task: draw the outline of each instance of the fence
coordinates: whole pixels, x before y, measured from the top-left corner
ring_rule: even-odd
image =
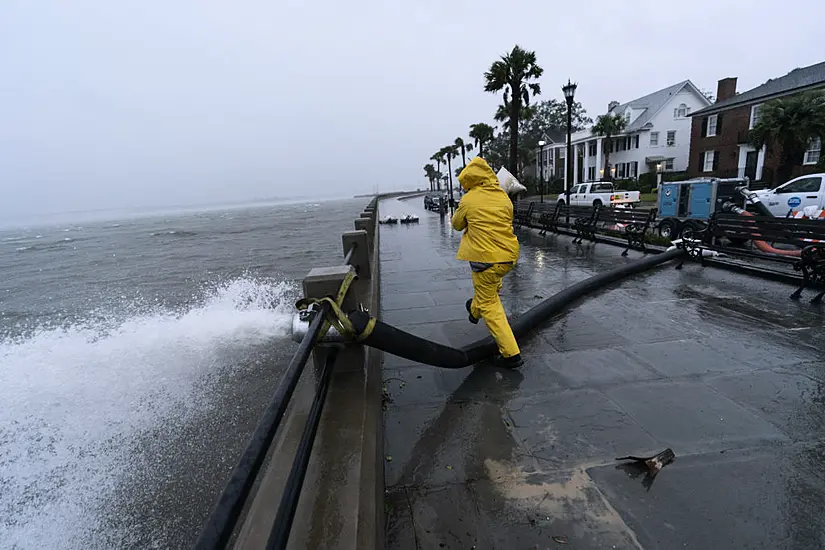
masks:
[[[378,248],[376,228],[377,202],[375,197],[355,222],[355,230],[342,235],[344,262],[336,266],[312,269],[304,281],[305,305],[309,308],[310,324],[269,403],[203,528],[195,547],[199,550],[225,549],[235,538],[235,547],[281,550],[287,548],[298,508],[322,417],[336,370],[360,370],[366,359],[364,349],[351,350],[316,345],[328,328],[327,315],[331,307],[330,297],[346,308],[364,301],[377,305],[377,284],[373,277],[376,273]],[[306,419],[293,453],[288,449],[272,450],[277,434],[283,439],[284,425],[300,421],[301,414],[292,414],[285,423],[284,418],[290,405],[295,409],[293,396],[311,355],[315,359],[316,375],[314,392]],[[363,457],[369,467],[381,475],[375,478],[376,494],[381,495],[383,487],[383,472],[379,448]],[[287,466],[286,461],[291,454],[293,458],[285,482],[277,479]],[[374,437],[380,437],[380,428],[362,426],[366,432],[372,431]],[[380,522],[380,513],[357,523]],[[371,534],[358,531],[359,540],[369,539]],[[271,505],[276,499],[278,504],[274,515]],[[368,503],[366,510],[376,508],[375,503]],[[338,546],[357,548],[357,543]],[[268,470],[262,472],[268,458]],[[291,425],[292,431],[297,431],[297,426]],[[380,392],[377,405],[380,411]],[[373,498],[367,493],[367,501]]]

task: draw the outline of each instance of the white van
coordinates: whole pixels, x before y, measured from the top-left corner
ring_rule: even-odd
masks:
[[[758,197],[775,217],[785,217],[790,213],[799,211],[806,207],[811,206],[821,209],[825,208],[825,189],[823,189],[823,179],[825,179],[825,172],[797,177],[774,189],[754,191]]]

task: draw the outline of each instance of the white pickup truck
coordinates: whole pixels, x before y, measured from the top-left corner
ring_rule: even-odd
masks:
[[[819,173],[799,177],[791,180],[784,184],[774,189],[759,190],[754,192],[775,217],[785,217],[791,212],[796,212],[810,206],[825,210],[825,191],[823,184],[825,173]]]
[[[570,202],[572,206],[596,206],[626,204],[635,204],[640,202],[640,192],[636,191],[620,191],[614,190],[613,183],[601,182],[574,185],[570,191]],[[559,202],[564,204],[565,198],[565,194],[559,194]]]

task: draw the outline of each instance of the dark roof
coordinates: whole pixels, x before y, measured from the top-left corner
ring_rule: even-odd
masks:
[[[555,143],[562,143],[566,142],[566,131],[556,128],[548,128],[542,131],[542,137],[546,136],[549,140],[550,144]]]
[[[715,103],[710,106],[692,113],[691,116],[719,111],[742,105],[766,100],[806,89],[825,86],[825,61],[808,67],[794,69],[786,75],[775,79],[771,79],[757,87],[727,99]]]

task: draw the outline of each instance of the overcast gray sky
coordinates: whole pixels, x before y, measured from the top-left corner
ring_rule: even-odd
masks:
[[[560,86],[568,77],[580,83],[577,95],[592,116],[602,113],[610,100],[626,101],[690,77],[699,88],[715,91],[718,78],[738,75],[740,92],[800,66],[823,61],[822,37],[825,3],[819,0],[694,0],[690,3],[655,0],[508,1],[278,0],[1,0],[0,5],[0,217],[33,216],[49,212],[129,207],[157,207],[304,195],[337,196],[424,184],[422,167],[433,152],[481,121],[490,122],[499,98],[483,92],[483,71],[515,43],[535,51],[544,70],[542,98],[561,98]]]

